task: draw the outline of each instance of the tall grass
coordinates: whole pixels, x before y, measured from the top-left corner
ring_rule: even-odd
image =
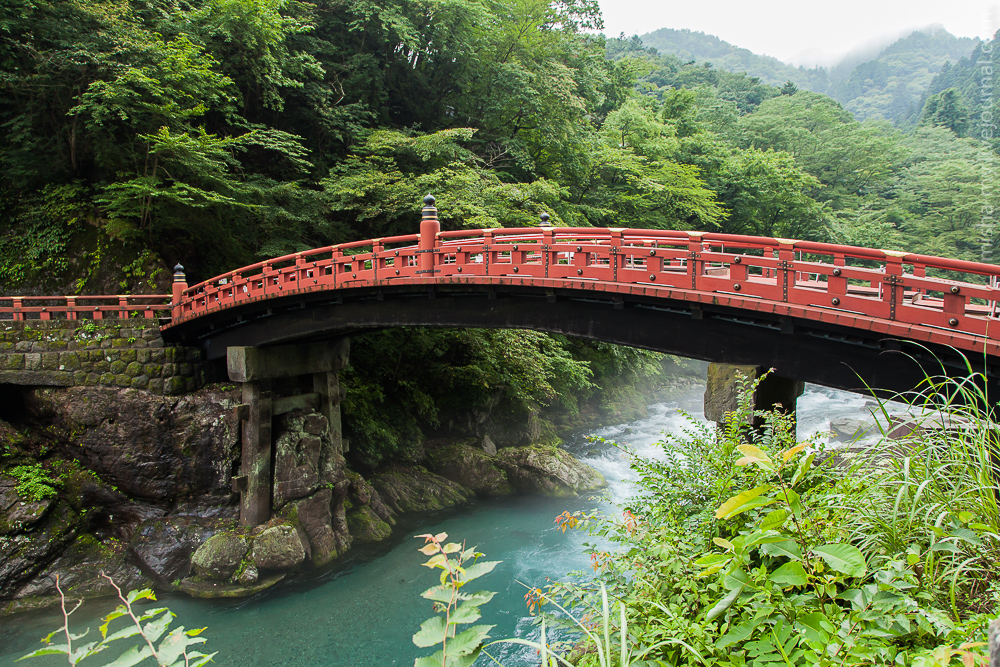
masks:
[[[1000,429],[992,402],[998,398],[987,394],[988,379],[967,363],[966,377],[926,376],[916,390],[900,398],[908,405],[907,421],[914,432],[898,440],[888,440],[888,433],[899,423],[892,418],[888,402],[879,400],[876,420],[883,437],[867,452],[860,456],[851,473],[859,492],[845,509],[851,541],[867,552],[887,555],[905,553],[913,566],[918,566],[922,586],[950,607],[957,622],[964,611],[985,611],[982,598],[1000,556]]]

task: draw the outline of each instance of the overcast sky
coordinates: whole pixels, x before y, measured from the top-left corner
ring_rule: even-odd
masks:
[[[821,2],[802,0],[710,0],[701,2],[652,0],[599,0],[605,23],[604,33],[609,36],[641,34],[661,28],[688,29],[707,33],[759,54],[766,54],[797,65],[832,64],[841,56],[860,47],[892,40],[915,29],[938,24],[957,36],[986,38],[1000,28],[1000,2],[993,0],[843,0]]]

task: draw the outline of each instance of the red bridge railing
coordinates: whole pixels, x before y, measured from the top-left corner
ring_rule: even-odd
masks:
[[[98,295],[94,296],[64,296],[0,297],[0,321],[51,320],[61,319],[82,320],[123,319],[137,317],[150,319],[155,318],[169,318],[171,314],[171,295]]]
[[[805,241],[686,231],[583,228],[488,229],[440,232],[433,206],[426,207],[420,234],[366,240],[309,250],[253,264],[188,287],[180,266],[175,277],[168,328],[210,313],[277,297],[378,285],[461,283],[528,285],[550,288],[568,287],[724,305],[745,310],[773,313],[956,347],[1000,357],[1000,266],[945,258]],[[0,318],[102,317],[113,311],[121,318],[135,312],[150,318],[163,311],[168,297],[158,295],[145,297],[0,297]],[[117,305],[83,305],[89,300],[118,299]]]

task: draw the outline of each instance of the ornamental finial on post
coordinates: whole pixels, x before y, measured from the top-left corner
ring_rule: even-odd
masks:
[[[418,241],[419,266],[417,274],[434,274],[435,257],[434,250],[437,243],[437,235],[440,231],[440,225],[437,215],[437,210],[434,205],[436,201],[432,195],[428,194],[423,199],[424,204]]]
[[[544,212],[540,214],[540,226],[544,228],[550,227],[553,225],[549,222],[550,216]]]
[[[174,266],[172,290],[172,299],[171,303],[173,319],[177,319],[180,315],[181,311],[180,304],[183,293],[187,288],[186,276],[184,272],[184,267],[179,263]]]

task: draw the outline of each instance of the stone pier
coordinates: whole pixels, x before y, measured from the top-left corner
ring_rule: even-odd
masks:
[[[739,409],[739,388],[738,375],[742,375],[752,381],[759,377],[765,377],[757,386],[753,400],[754,410],[772,410],[779,406],[782,411],[791,414],[794,420],[796,400],[804,392],[804,382],[782,377],[773,372],[764,375],[767,369],[759,366],[749,366],[715,363],[710,363],[708,370],[706,388],[704,399],[704,410],[706,418],[717,423],[721,426],[726,422],[725,414]],[[762,426],[759,420],[754,419],[754,426]]]
[[[241,494],[240,525],[255,526],[267,522],[271,515],[273,484],[271,419],[298,409],[316,409],[328,419],[331,444],[335,452],[342,454],[348,449],[342,434],[341,409],[342,392],[339,382],[339,370],[346,366],[349,354],[349,339],[345,337],[328,341],[269,347],[229,347],[227,351],[227,367],[230,380],[242,384],[242,404],[236,408],[241,422],[242,442],[241,474],[233,479],[233,489]],[[313,392],[280,397],[273,394],[274,380],[311,375]]]

